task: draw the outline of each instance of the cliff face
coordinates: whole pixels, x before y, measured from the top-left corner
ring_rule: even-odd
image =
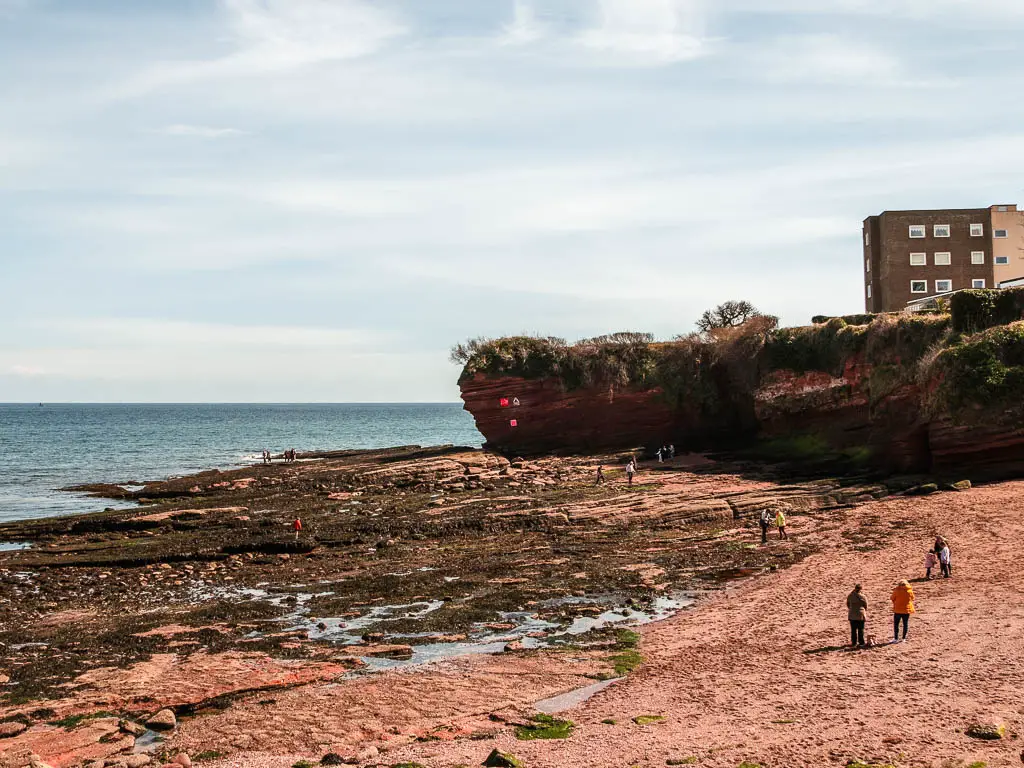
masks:
[[[472,414],[489,447],[507,454],[535,454],[551,452],[605,450],[672,441],[681,417],[666,405],[659,390],[635,391],[619,391],[606,387],[565,391],[559,381],[552,379],[529,380],[517,377],[489,377],[479,374],[462,382],[461,388],[466,410]]]
[[[832,449],[865,449],[876,462],[894,470],[906,472],[927,471],[931,463],[927,424],[921,418],[919,388],[903,384],[885,386],[877,381],[874,369],[859,357],[846,362],[842,376],[836,377],[819,370],[801,374],[791,371],[774,371],[755,393],[755,408],[760,436],[768,439],[811,434],[819,436]]]
[[[720,336],[653,343],[635,336],[567,345],[559,340],[516,337],[478,344],[461,380],[463,399],[491,448],[511,455],[659,446],[668,442],[685,449],[738,448],[781,461],[833,462],[912,473],[932,471],[949,475],[969,468],[977,477],[1006,477],[1024,472],[1024,321],[994,326],[965,311],[951,316],[884,316],[856,325],[837,317],[821,325],[791,329],[735,328]],[[629,381],[627,386],[587,385],[588,381]]]
[[[871,366],[852,359],[839,378],[825,372],[774,371],[753,394],[758,438],[769,440],[814,435],[834,450],[865,450],[872,464],[897,472],[953,472],[969,470],[998,477],[1017,475],[1024,469],[1024,430],[990,423],[958,424],[948,417],[930,419],[923,415],[920,388],[908,384],[881,388]],[[461,384],[465,408],[472,414],[489,447],[508,455],[611,450],[669,443],[699,445],[702,436],[714,432],[714,425],[700,423],[669,408],[659,390],[615,392],[606,388],[585,388],[566,392],[557,380],[476,375]]]

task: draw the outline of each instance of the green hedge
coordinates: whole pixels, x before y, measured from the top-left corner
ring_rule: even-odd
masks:
[[[960,291],[953,294],[950,300],[954,331],[961,334],[975,333],[990,328],[1015,322],[1024,318],[1024,289],[991,290],[977,289]]]
[[[768,370],[792,370],[798,372],[825,371],[837,376],[841,375],[847,360],[864,349],[868,327],[849,325],[841,318],[833,318],[826,323],[808,327],[780,329],[769,338],[764,347],[764,361]]]
[[[870,324],[879,315],[871,313],[863,313],[839,316],[838,319],[842,319],[846,324],[858,326]],[[838,317],[832,316],[819,315],[812,318],[812,324],[817,325],[825,324]]]
[[[1024,410],[1024,327],[1024,322],[997,327],[963,339],[940,353],[934,362],[932,372],[938,374],[941,381],[938,394],[938,405],[953,413],[968,411],[1001,411],[1013,419]]]

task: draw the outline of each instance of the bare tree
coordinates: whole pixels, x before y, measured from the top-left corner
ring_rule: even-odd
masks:
[[[699,331],[706,334],[716,329],[737,327],[751,319],[763,315],[752,304],[746,301],[726,301],[713,309],[705,311],[696,324]]]

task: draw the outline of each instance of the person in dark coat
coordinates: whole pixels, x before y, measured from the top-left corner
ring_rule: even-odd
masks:
[[[847,598],[848,615],[851,632],[851,647],[862,647],[866,646],[865,635],[865,628],[868,604],[862,593],[862,584],[857,584]]]

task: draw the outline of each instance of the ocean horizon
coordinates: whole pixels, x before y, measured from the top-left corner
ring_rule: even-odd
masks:
[[[217,468],[228,469],[256,461],[264,449],[276,454],[291,448],[301,452],[450,444],[479,447],[484,441],[461,402],[423,403],[70,403],[0,402],[0,447],[5,465],[0,477],[0,522],[96,511],[119,504],[59,489],[85,483],[135,484]]]

